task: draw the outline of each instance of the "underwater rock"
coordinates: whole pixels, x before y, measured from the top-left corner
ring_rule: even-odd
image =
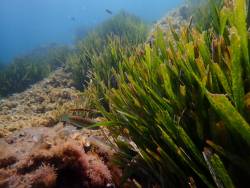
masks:
[[[5,106],[2,107],[8,110],[14,108],[16,108],[18,104],[14,101],[9,101],[11,102],[7,102],[5,105]]]
[[[78,98],[80,92],[74,88],[73,83],[71,79],[70,73],[67,73],[62,67],[53,73],[47,78],[33,85],[32,87],[21,93],[14,94],[11,96],[0,100],[0,138],[5,136],[13,132],[24,128],[45,126],[46,127],[50,127],[54,125],[58,122],[58,118],[62,112],[60,110],[72,104],[74,99]]]
[[[35,99],[35,102],[39,104],[41,104],[45,101],[45,97],[41,96],[37,96]]]
[[[0,138],[7,136],[9,133],[9,131],[3,128],[0,128]]]
[[[45,105],[42,105],[35,108],[35,113],[42,113],[42,114],[46,112],[46,108]]]
[[[5,182],[6,187],[13,188],[26,188],[30,187],[39,188],[48,188],[55,187],[56,183],[56,180],[57,176],[56,171],[53,166],[43,165],[31,173],[23,174],[25,175],[20,175],[16,174],[12,176],[6,181]]]
[[[190,18],[188,17],[189,13],[189,9],[188,5],[183,5],[178,8],[171,11],[165,16],[157,22],[154,25],[147,40],[148,43],[151,44],[154,42],[154,34],[157,28],[163,29],[162,30],[164,34],[170,30],[170,25],[171,23],[171,27],[175,30],[178,31],[180,26],[183,25],[188,25],[188,22]]]
[[[13,150],[8,148],[8,144],[5,141],[1,140],[0,143],[0,169],[3,168],[5,168],[13,164],[17,161],[17,159],[15,155],[15,150]]]
[[[86,130],[88,129],[78,130],[72,126],[60,123],[55,126],[50,128],[44,127],[32,128],[28,128],[17,131],[7,137],[0,139],[0,187],[12,188],[41,187],[49,188],[56,187],[62,187],[66,188],[75,187],[105,187],[113,182],[111,174],[114,174],[108,163],[113,153],[113,151],[104,138],[103,133],[107,130]]]

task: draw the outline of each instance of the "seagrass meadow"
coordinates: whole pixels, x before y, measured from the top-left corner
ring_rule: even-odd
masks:
[[[123,11],[122,11],[110,19],[106,21],[89,32],[86,37],[81,40],[77,41],[76,46],[76,50],[68,57],[66,65],[67,69],[73,74],[73,79],[75,82],[77,88],[82,89],[85,87],[91,76],[91,72],[103,71],[103,76],[108,76],[109,73],[104,72],[111,72],[111,66],[116,64],[115,59],[113,61],[110,56],[106,58],[104,57],[110,50],[117,51],[116,47],[127,46],[132,47],[144,42],[146,40],[149,27],[150,26],[137,17],[133,15]],[[98,57],[105,58],[104,62],[100,68],[96,70],[95,66],[100,66],[100,64],[96,62]],[[107,45],[110,43],[117,43],[118,40],[120,42],[120,46]],[[112,42],[113,39],[116,42]],[[108,51],[107,53],[104,51]]]
[[[33,84],[49,76],[49,74],[55,71],[58,67],[62,67],[65,64],[66,58],[70,53],[70,48],[63,46],[56,45],[54,46],[48,46],[40,48],[34,50],[30,53],[26,55],[15,58],[12,63],[5,65],[0,65],[0,98],[1,96],[5,97],[14,93],[22,92],[23,91]]]
[[[108,120],[100,124],[109,127],[117,148],[117,152],[114,158],[114,162],[123,169],[124,174],[122,184],[128,180],[132,181],[139,187],[238,187],[248,187],[250,175],[250,102],[250,81],[249,38],[248,26],[249,16],[248,1],[243,0],[210,1],[200,7],[207,12],[201,16],[201,11],[196,11],[188,24],[182,25],[176,30],[170,26],[165,32],[158,28],[153,35],[153,43],[139,45],[139,47],[132,47],[128,45],[119,45],[119,39],[111,41],[103,53],[93,56],[93,66],[91,87],[95,87],[95,96],[96,106]],[[103,66],[108,67],[108,75],[103,75]],[[202,24],[201,18],[205,17],[208,19]]]

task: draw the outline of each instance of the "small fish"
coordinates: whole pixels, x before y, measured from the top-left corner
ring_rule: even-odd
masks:
[[[96,120],[87,118],[84,118],[80,116],[71,116],[65,115],[61,118],[61,122],[66,123],[68,123],[78,128],[85,128],[83,127],[87,128],[90,127],[95,124],[98,123]],[[95,129],[97,128],[92,128]]]
[[[73,16],[69,19],[71,19],[71,21],[75,21],[77,19]]]
[[[104,10],[109,14],[112,15],[114,13],[110,10],[108,9]]]

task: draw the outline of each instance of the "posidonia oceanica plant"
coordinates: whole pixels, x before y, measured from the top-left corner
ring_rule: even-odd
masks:
[[[104,22],[95,28],[86,35],[83,39],[78,41],[76,45],[76,50],[68,59],[67,63],[67,67],[72,73],[73,79],[78,89],[83,89],[87,84],[90,79],[93,67],[95,63],[92,57],[97,55],[100,56],[104,53],[107,46],[110,40],[113,40],[113,38],[119,38],[120,42],[124,45],[137,45],[144,42],[146,40],[148,29],[148,27],[145,23],[135,16],[128,13],[122,11],[115,15],[110,19]]]
[[[249,48],[249,35],[247,25],[247,0],[235,0],[233,1],[225,1],[222,7],[218,10],[216,27],[213,23],[207,30],[202,31],[191,25],[181,26],[180,32],[176,32],[172,29],[164,33],[159,28],[155,33],[155,43],[151,46],[145,44],[143,48],[138,48],[134,53],[129,55],[123,54],[117,64],[112,70],[112,77],[115,81],[115,86],[111,87],[101,77],[97,77],[97,88],[102,88],[103,98],[96,98],[100,101],[104,100],[108,107],[103,107],[102,103],[96,103],[99,109],[108,121],[102,124],[109,127],[118,148],[118,152],[114,160],[124,171],[124,181],[128,179],[143,187],[216,187],[220,188],[239,187],[247,187],[250,176],[250,73]],[[96,69],[100,71],[101,67]]]
[[[57,46],[56,46],[40,48],[36,49],[29,54],[15,58],[12,63],[5,65],[0,71],[0,96],[6,96],[17,92],[21,92],[28,88],[31,85],[41,80],[46,77],[52,72],[58,68],[64,66],[65,62],[66,62],[66,58],[70,52],[69,48],[65,46]]]

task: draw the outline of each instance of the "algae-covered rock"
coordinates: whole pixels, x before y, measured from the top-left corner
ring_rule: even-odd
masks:
[[[48,128],[47,127],[29,128],[23,129],[12,134],[4,138],[0,139],[0,187],[8,187],[12,188],[27,187],[43,187],[47,188],[58,187],[63,187],[67,188],[74,187],[106,187],[106,185],[113,183],[110,169],[108,162],[113,152],[110,146],[105,141],[103,134],[102,134],[104,130],[78,130],[72,126],[60,123],[55,126]],[[102,150],[105,145],[106,150]]]
[[[39,127],[41,126],[50,127],[56,124],[60,115],[62,107],[67,109],[67,105],[70,105],[80,94],[80,92],[74,88],[73,83],[70,76],[70,73],[65,72],[63,68],[60,68],[53,73],[47,78],[40,82],[34,85],[29,89],[21,93],[15,94],[9,97],[5,98],[0,101],[0,138],[5,136],[13,132],[24,128],[33,127]]]

